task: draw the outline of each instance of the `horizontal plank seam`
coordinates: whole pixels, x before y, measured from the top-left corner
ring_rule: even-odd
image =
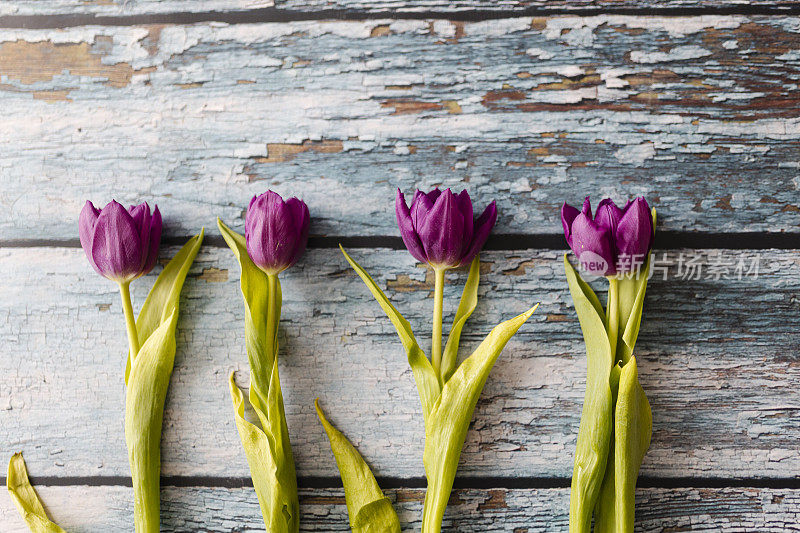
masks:
[[[800,478],[731,478],[659,477],[641,476],[636,485],[641,488],[731,488],[754,489],[800,489]],[[457,477],[453,486],[458,489],[557,489],[570,487],[570,479],[561,477]],[[131,478],[123,476],[73,476],[67,477],[39,476],[30,478],[33,486],[117,486],[132,487]],[[240,477],[173,476],[165,476],[160,479],[163,487],[190,487],[233,488],[252,487],[251,478]],[[384,489],[423,489],[427,486],[425,478],[377,477],[378,483]],[[341,488],[341,482],[338,477],[320,476],[298,477],[298,486],[303,489]],[[0,483],[5,485],[6,477],[0,477]]]
[[[481,10],[477,9],[428,11],[388,10],[354,10],[326,9],[310,11],[287,10],[276,8],[266,8],[238,11],[181,12],[165,14],[102,16],[87,14],[19,15],[0,16],[0,28],[55,29],[88,25],[123,26],[154,24],[189,24],[207,22],[223,22],[232,24],[327,20],[332,19],[347,20],[404,19],[444,19],[469,22],[521,17],[566,15],[579,16],[614,15],[679,17],[693,16],[758,15],[800,15],[800,5],[766,5],[760,4],[722,7],[666,8],[551,8],[531,7],[520,9]]]
[[[692,249],[732,249],[753,250],[776,249],[795,250],[800,248],[800,234],[786,233],[696,233],[664,231],[657,233],[654,248],[665,250],[687,248]],[[508,251],[532,249],[551,250],[566,250],[566,243],[562,234],[496,234],[489,238],[484,249],[489,250]],[[406,249],[401,238],[393,236],[311,236],[308,243],[308,248],[326,249],[337,248],[340,244],[346,248],[361,249],[386,248],[396,250]],[[78,239],[18,239],[16,240],[0,240],[0,248],[30,248],[41,247],[64,248],[77,248],[81,246]],[[207,235],[204,240],[204,245],[214,247],[227,247],[221,235]],[[181,245],[190,238],[169,236],[162,239],[162,246]]]

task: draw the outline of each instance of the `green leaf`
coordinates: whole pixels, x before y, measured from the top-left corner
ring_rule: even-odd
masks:
[[[621,326],[624,332],[622,338],[624,345],[619,347],[622,351],[622,362],[626,365],[633,353],[640,327],[646,290],[652,257],[652,253],[648,253],[648,257],[640,269],[637,277],[627,278],[620,280],[621,310]],[[656,211],[653,207],[651,211],[653,227],[656,228]]]
[[[266,404],[272,373],[273,362],[277,354],[277,342],[275,336],[266,334],[269,329],[277,333],[276,324],[269,324],[270,300],[277,309],[277,314],[273,308],[274,321],[279,320],[281,300],[280,286],[275,277],[276,289],[271,291],[269,277],[252,262],[247,252],[245,238],[241,235],[229,229],[222,221],[218,219],[218,226],[225,240],[239,263],[241,270],[240,284],[245,306],[245,330],[246,348],[251,374],[251,382],[250,403],[262,405]]]
[[[652,417],[649,403],[638,381],[638,371],[635,356],[621,368],[616,364],[612,373],[612,388],[619,391],[615,395],[615,428],[612,448],[609,452],[609,458],[600,498],[596,507],[595,526],[595,533],[632,533],[634,524],[634,498],[636,481],[641,463],[650,443],[652,424]],[[614,374],[618,383],[614,384]]]
[[[252,405],[261,419],[268,419],[275,422],[278,427],[269,427],[263,430],[244,418],[244,397],[234,380],[233,372],[229,380],[230,392],[234,406],[236,424],[248,463],[254,487],[267,531],[277,533],[292,533],[299,530],[299,506],[297,494],[296,473],[289,445],[288,430],[286,426],[276,360],[273,364],[274,374],[274,389],[268,407],[270,411],[268,417],[259,412],[259,407]]]
[[[192,238],[167,265],[157,279],[140,313],[141,328],[137,323],[142,345],[137,355],[129,363],[126,379],[125,435],[134,488],[134,519],[137,533],[159,532],[160,482],[160,445],[164,404],[173,368],[176,348],[175,332],[179,311],[180,293],[188,271],[199,250],[203,235],[203,231],[198,235]],[[158,317],[157,325],[153,320]]]
[[[20,514],[32,533],[66,533],[61,527],[50,521],[42,504],[37,494],[31,485],[24,460],[21,452],[13,455],[9,462],[7,480],[7,488]]]
[[[440,394],[441,390],[438,378],[430,362],[418,344],[411,329],[409,322],[400,314],[366,271],[346,253],[340,244],[340,249],[351,266],[366,285],[393,324],[407,353],[408,360],[412,370],[418,390],[426,422],[435,403]]]
[[[345,491],[345,495],[352,531],[356,533],[397,533],[401,531],[398,518],[389,499],[385,497],[364,459],[344,435],[328,422],[317,400],[315,400],[316,411],[329,439],[330,445],[335,457]]]
[[[178,309],[180,293],[185,279],[202,243],[204,235],[204,228],[200,233],[189,240],[173,258],[159,275],[149,293],[136,320],[139,343],[144,344],[149,337],[174,311]],[[124,379],[127,384],[131,366],[132,358],[129,352]]]
[[[163,324],[156,329],[142,346],[132,364],[126,392],[125,433],[134,490],[134,519],[137,533],[159,532],[160,480],[160,443],[165,399],[173,367],[176,346],[175,333],[177,314],[176,309]]]
[[[592,299],[585,292],[586,285],[572,266],[565,253],[564,264],[570,291],[583,333],[587,355],[587,384],[576,447],[570,499],[570,533],[589,533],[592,513],[598,498],[605,470],[609,450],[613,419],[613,407],[611,389],[609,381],[613,360],[611,349],[603,318]]]
[[[616,532],[634,532],[634,516],[635,488],[640,466],[650,443],[652,428],[652,418],[651,409],[645,393],[638,380],[638,370],[635,356],[631,358],[622,368],[615,412],[615,497]]]
[[[478,298],[477,297],[480,274],[480,262],[479,257],[477,254],[471,264],[467,281],[465,285],[448,339],[444,349],[442,364],[442,373],[443,381],[447,382],[450,378],[455,370],[461,333],[464,325],[473,312],[477,305]]]
[[[251,382],[249,400],[261,424],[261,428],[244,419],[243,396],[231,377],[230,385],[237,425],[267,530],[271,532],[294,532],[299,530],[299,508],[295,466],[290,442],[278,372],[277,356],[278,352],[277,332],[281,309],[282,294],[277,276],[269,276],[257,267],[248,256],[244,237],[230,229],[218,218],[219,229],[241,266],[241,288],[245,310],[245,335]]]
[[[574,282],[576,287],[575,287],[592,306],[605,325],[606,319],[605,311],[598,297],[587,282],[579,275],[569,263],[569,268],[575,272]],[[565,253],[564,260],[568,263],[567,255]],[[569,287],[572,291],[572,286]]]
[[[624,332],[621,336],[622,343],[618,346],[617,354],[623,364],[627,364],[633,353],[640,327],[647,284],[647,275],[651,259],[650,254],[642,267],[638,277],[619,279],[620,311],[620,329]]]
[[[595,514],[594,521],[594,533],[614,533],[615,521],[615,481],[614,468],[615,461],[614,444],[614,435],[612,430],[607,462],[599,496],[594,510]],[[609,380],[612,393],[612,402],[615,406],[617,398],[621,373],[620,361],[612,367]]]
[[[438,531],[449,498],[463,445],[476,404],[491,370],[505,345],[537,308],[538,304],[526,312],[495,327],[472,354],[458,368],[444,386],[441,394],[425,424],[426,433],[423,459],[428,483],[423,514],[423,532]]]

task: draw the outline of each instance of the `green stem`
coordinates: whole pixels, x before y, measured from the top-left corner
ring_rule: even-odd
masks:
[[[139,351],[140,347],[134,314],[133,311],[129,288],[130,282],[121,282],[119,285],[122,301],[124,316],[125,316],[130,353],[131,363]]]
[[[434,268],[435,278],[434,306],[433,315],[432,346],[432,364],[435,374],[441,378],[442,340],[443,293],[446,268]]]
[[[450,490],[444,490],[444,487],[438,484],[431,484],[429,479],[429,484],[425,495],[421,533],[440,533],[444,513],[450,497]],[[449,487],[452,488],[452,482]]]
[[[267,332],[266,339],[268,344],[267,346],[268,352],[274,360],[277,356],[277,337],[278,325],[280,318],[277,303],[277,274],[268,274],[267,315]],[[271,371],[271,364],[269,370]]]
[[[609,284],[608,299],[606,315],[606,328],[610,344],[611,353],[615,363],[617,361],[616,352],[619,334],[620,312],[619,306],[620,302],[619,297],[619,280],[614,277],[608,277]]]

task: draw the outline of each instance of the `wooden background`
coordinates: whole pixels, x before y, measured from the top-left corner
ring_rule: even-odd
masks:
[[[791,1],[603,0],[390,0],[207,0],[17,0],[0,6],[0,459],[23,450],[33,481],[52,517],[70,532],[131,531],[131,491],[123,435],[125,330],[115,286],[92,272],[77,241],[77,216],[85,200],[158,203],[165,219],[164,260],[203,225],[209,234],[183,291],[177,360],[169,394],[163,437],[163,531],[246,532],[264,529],[234,424],[225,376],[233,369],[243,387],[248,382],[238,268],[215,228],[216,215],[240,231],[249,198],[269,188],[306,199],[313,217],[311,246],[299,265],[284,274],[281,374],[301,490],[302,531],[348,531],[346,511],[335,464],[312,406],[315,397],[370,462],[409,531],[418,528],[424,487],[421,412],[410,372],[391,325],[334,247],[342,241],[373,275],[427,343],[433,281],[402,247],[392,211],[395,187],[467,187],[480,207],[496,198],[501,217],[484,254],[479,306],[465,330],[464,354],[495,324],[540,301],[543,305],[503,352],[478,405],[444,524],[449,531],[533,533],[566,530],[570,475],[584,385],[584,347],[559,260],[564,248],[558,209],[563,200],[644,195],[660,210],[656,256],[669,270],[651,281],[638,345],[641,380],[654,408],[654,434],[637,490],[637,531],[800,531],[800,236],[800,9]],[[8,497],[0,496],[0,531],[26,531]],[[450,273],[445,310],[453,313],[465,272]],[[713,265],[758,264],[758,275],[721,275]],[[158,270],[134,285],[135,306],[140,306]],[[688,258],[701,258],[698,279],[683,279]]]

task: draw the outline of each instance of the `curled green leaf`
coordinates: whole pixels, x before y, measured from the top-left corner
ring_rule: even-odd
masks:
[[[25,463],[21,452],[13,455],[9,462],[7,478],[7,489],[21,516],[32,533],[66,533],[63,529],[49,519],[43,506],[36,492],[30,483]]]
[[[587,378],[585,395],[576,447],[570,497],[570,533],[588,533],[591,527],[592,513],[599,496],[608,457],[613,420],[612,394],[609,379],[614,360],[603,318],[594,301],[586,292],[587,288],[593,294],[569,262],[565,253],[564,264],[570,291],[583,333],[587,355]]]
[[[462,329],[468,319],[476,308],[478,299],[477,297],[480,275],[480,262],[479,257],[477,254],[470,265],[469,274],[456,313],[454,320],[444,351],[442,363],[442,381],[447,382],[455,371],[458,351]]]
[[[423,514],[423,533],[435,533],[440,531],[442,518],[449,498],[463,445],[475,407],[491,370],[505,345],[517,331],[530,317],[537,308],[538,304],[525,312],[495,327],[476,349],[471,356],[461,363],[443,388],[442,392],[425,424],[426,434],[423,459],[428,483]]]
[[[604,476],[596,505],[594,511],[594,533],[614,533],[616,520],[615,509],[615,475],[614,471],[615,467],[614,434],[612,429],[612,432]],[[622,368],[620,361],[612,367],[609,380],[610,386],[612,393],[612,404],[616,405]]]
[[[397,533],[401,531],[399,521],[389,499],[385,497],[371,471],[361,455],[343,434],[328,422],[317,400],[315,400],[316,411],[329,439],[330,445],[335,457],[344,488],[351,528],[354,533]]]
[[[229,379],[230,393],[233,401],[236,424],[248,463],[254,487],[267,531],[278,533],[291,533],[299,530],[299,508],[294,461],[285,459],[287,452],[291,460],[291,448],[286,449],[289,443],[277,370],[277,361],[273,362],[275,390],[274,395],[267,407],[272,411],[268,414],[261,412],[260,406],[252,405],[260,420],[276,421],[279,427],[260,428],[246,419],[244,413],[244,397],[234,380],[232,372]]]
[[[650,443],[652,428],[652,414],[648,400],[638,380],[638,371],[636,358],[632,357],[622,368],[619,384],[619,389],[615,412],[615,497],[616,532],[632,533],[634,529],[634,516],[635,488],[640,466]]]
[[[142,346],[131,367],[126,395],[125,434],[133,483],[134,497],[134,520],[137,533],[159,532],[160,480],[160,445],[164,403],[173,367],[176,347],[175,328],[177,311],[173,311],[167,320],[158,327]]]
[[[176,347],[175,332],[178,316],[180,293],[189,269],[202,245],[203,231],[198,235],[189,240],[163,270],[156,281],[144,305],[137,324],[142,346],[134,358],[130,358],[126,374],[125,436],[128,452],[134,491],[134,521],[137,533],[158,533],[160,526],[160,445],[164,405],[171,375],[173,370]]]
[[[245,339],[250,371],[250,387],[249,400],[261,424],[261,428],[244,419],[243,395],[235,384],[231,375],[230,386],[237,426],[249,467],[265,524],[269,532],[290,533],[299,531],[299,508],[295,467],[286,420],[277,364],[278,347],[277,336],[282,297],[278,276],[269,276],[257,267],[248,256],[244,237],[230,229],[218,218],[219,229],[241,267],[241,288],[245,310]]]
[[[407,353],[408,360],[412,370],[418,390],[426,422],[441,391],[439,379],[430,362],[418,344],[408,321],[400,314],[366,271],[344,251],[340,244],[340,249],[351,266],[366,285],[393,324]]]

